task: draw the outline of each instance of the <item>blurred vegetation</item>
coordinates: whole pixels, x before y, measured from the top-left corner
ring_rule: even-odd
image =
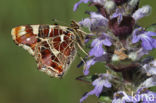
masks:
[[[75,66],[79,63],[80,59],[79,60],[78,56],[71,66],[71,67],[64,77],[65,78],[61,79],[50,78],[45,74],[41,72],[37,71],[36,66],[35,60],[23,49],[15,45],[12,39],[10,34],[11,28],[19,25],[30,24],[53,24],[52,19],[56,19],[65,23],[59,23],[62,25],[69,25],[71,20],[79,21],[83,18],[89,16],[83,13],[87,10],[92,10],[84,4],[80,5],[80,8],[75,12],[72,11],[74,3],[75,3],[79,0],[0,0],[0,103],[79,103],[79,100],[84,93],[92,89],[91,85],[86,85],[85,83],[75,80],[76,76],[82,75],[82,68],[78,68]],[[145,27],[153,23],[156,23],[156,0],[141,0],[140,6],[147,4],[152,5],[153,11],[151,15],[139,21],[140,25]],[[102,72],[104,67],[102,63],[99,63],[91,68],[91,73],[98,72]],[[96,103],[96,96],[90,96],[85,103]]]

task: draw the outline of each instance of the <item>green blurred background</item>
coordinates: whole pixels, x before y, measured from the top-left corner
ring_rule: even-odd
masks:
[[[18,25],[29,24],[53,24],[52,19],[56,19],[68,25],[72,22],[69,21],[74,20],[78,21],[83,18],[89,16],[84,14],[84,10],[91,10],[86,5],[82,4],[76,13],[72,11],[74,3],[75,3],[79,0],[0,0],[0,103],[79,103],[79,100],[84,93],[85,92],[91,90],[92,88],[91,86],[79,81],[76,81],[75,78],[80,75],[82,75],[82,68],[76,68],[76,66],[80,60],[78,56],[71,66],[71,67],[64,77],[65,78],[61,79],[50,78],[45,74],[41,72],[37,71],[36,66],[35,60],[23,49],[15,45],[11,37],[10,30],[14,27]],[[156,24],[156,0],[141,0],[140,6],[147,4],[149,4],[152,6],[153,10],[151,15],[139,21],[139,24],[145,27],[155,22]],[[91,73],[98,72],[103,72],[103,64],[99,63],[92,67]],[[85,103],[97,103],[96,100],[97,98],[94,96],[90,96]],[[59,24],[64,25],[63,23]]]

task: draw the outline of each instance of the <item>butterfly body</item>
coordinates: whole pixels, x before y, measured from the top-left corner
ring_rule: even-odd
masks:
[[[81,31],[79,28],[75,28],[75,26],[70,27],[55,25],[48,25],[44,24],[46,25],[26,25],[20,26],[13,28],[11,33],[13,39],[17,45],[21,46],[26,50],[33,56],[34,56],[39,70],[44,72],[50,76],[53,77],[59,77],[63,76],[64,73],[69,67],[73,60],[76,54],[76,43],[79,42],[79,44],[82,44],[84,37]]]

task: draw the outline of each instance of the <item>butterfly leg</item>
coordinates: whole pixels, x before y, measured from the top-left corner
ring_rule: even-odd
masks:
[[[80,58],[81,61],[80,62],[77,66],[78,68],[85,64],[86,64],[86,57],[82,57],[80,53],[77,53],[79,58]]]

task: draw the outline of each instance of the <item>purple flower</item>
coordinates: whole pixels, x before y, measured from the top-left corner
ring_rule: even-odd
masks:
[[[84,75],[88,75],[89,73],[89,68],[96,63],[95,58],[88,60],[85,65],[84,68],[84,72],[83,70],[84,74]]]
[[[144,6],[136,11],[135,12],[132,16],[135,20],[136,21],[144,17],[144,16],[148,16],[149,15],[151,11],[151,7],[147,5],[145,6]]]
[[[151,11],[151,7],[147,5],[145,6],[144,6],[136,11],[134,12],[132,16],[135,21],[136,21],[144,17],[144,16],[148,16],[149,15]],[[127,16],[129,15],[125,12],[129,9],[128,7],[126,8],[122,7],[124,8],[117,8],[115,12],[116,13],[113,13],[110,17],[111,19],[116,18],[118,18],[118,23],[121,24],[119,23],[123,20],[123,16]],[[136,0],[137,1],[133,1],[131,0],[130,5],[128,6],[137,4],[138,1]],[[131,14],[131,13],[132,12],[128,13]]]
[[[105,7],[102,7],[106,9],[104,9],[107,13],[108,14],[112,13],[116,8],[116,5],[114,1],[110,0],[106,0],[106,1],[103,6]]]
[[[88,75],[89,73],[89,68],[97,62],[102,62],[107,61],[109,57],[108,56],[106,53],[105,55],[103,55],[99,57],[95,57],[87,61],[84,67],[84,72],[83,70],[84,74],[84,75]]]
[[[116,13],[114,13],[109,17],[112,18],[110,19],[117,18],[118,24],[120,24],[123,19],[123,15],[125,11],[125,9],[123,8],[117,8],[115,12]]]
[[[75,4],[73,10],[73,12],[74,10],[75,12],[81,3],[85,3],[85,4],[89,2],[90,1],[92,0],[81,0]]]
[[[153,39],[152,36],[156,36],[156,33],[154,32],[148,31],[144,31],[141,27],[136,29],[135,29],[132,34],[133,34],[132,41],[132,43],[136,43],[140,41],[141,39],[142,43],[142,47],[146,50],[153,50],[151,49],[156,48],[156,39]]]
[[[93,12],[90,12],[90,18],[86,18],[79,22],[80,26],[87,27],[92,31],[94,32],[97,31],[97,32],[104,31],[102,32],[106,31],[106,30],[108,26],[108,19],[101,15],[101,14]]]
[[[142,48],[138,49],[137,51],[131,52],[130,52],[128,56],[131,60],[135,61],[139,60],[142,56],[145,56],[143,55],[150,53],[148,51]]]
[[[149,88],[150,87],[156,86],[156,75],[153,76],[147,79],[142,83],[141,83],[139,87]]]
[[[141,48],[136,52],[137,54],[137,60],[138,60],[143,56],[145,56],[143,55],[150,53],[148,51],[142,48]]]
[[[103,48],[103,45],[107,46],[111,46],[112,44],[109,37],[108,38],[107,34],[103,33],[102,35],[94,40],[93,41],[91,45],[91,47],[94,47],[90,50],[89,55],[90,56],[92,56],[99,57],[105,54],[105,52]]]
[[[116,13],[114,13],[109,17],[112,19],[118,17],[118,16],[123,14],[125,12],[124,9],[120,8],[117,8],[115,12]]]
[[[118,56],[118,54],[122,56],[123,52],[127,55],[128,64],[132,61],[128,60],[130,59],[134,62],[138,62],[137,63],[141,62],[139,67],[142,69],[138,69],[144,71],[143,75],[145,74],[145,77],[140,80],[137,85],[132,85],[132,90],[133,89],[138,88],[146,88],[156,86],[156,61],[140,61],[141,57],[148,53],[149,51],[156,47],[156,39],[151,37],[156,36],[156,32],[146,31],[141,28],[135,26],[136,22],[140,19],[150,14],[151,8],[150,6],[143,6],[142,8],[138,9],[139,4],[139,0],[79,0],[74,6],[73,10],[76,11],[81,3],[86,3],[90,2],[90,6],[94,6],[97,8],[97,12],[89,12],[90,17],[86,18],[79,22],[80,26],[89,28],[91,34],[95,34],[94,37],[97,36],[91,43],[91,48],[89,52],[89,56],[90,60],[86,61],[84,65],[84,75],[89,75],[89,68],[97,62],[103,62],[113,65],[112,67],[114,67],[113,63],[111,64],[111,59],[115,61],[116,60],[121,58],[112,58]],[[108,73],[98,75],[99,77],[92,82],[94,89],[84,95],[80,100],[81,103],[87,98],[91,95],[95,95],[98,97],[109,89],[117,90],[112,88],[120,84],[114,86],[111,82],[119,77],[115,78],[112,76],[113,72],[112,70],[111,74],[106,74]],[[156,97],[156,93],[149,91],[143,91],[143,89],[138,89],[140,90],[134,92],[134,96],[132,95],[127,95],[126,91],[119,91],[114,93],[114,97],[112,103],[128,103],[126,102],[135,103],[141,102],[144,103],[153,103],[146,98],[152,95],[152,96]],[[119,88],[119,90],[129,90],[131,87],[130,85],[124,85],[124,81],[123,83],[124,88]],[[131,77],[132,73],[129,69],[124,69],[126,74],[126,72],[131,74],[126,77]],[[113,53],[115,51],[120,50],[123,46],[126,51]],[[86,44],[90,39],[88,34],[85,40]],[[151,74],[149,78],[145,73]],[[121,66],[122,69],[122,64],[118,61]],[[134,81],[129,81],[133,84]],[[144,94],[147,97],[142,97]],[[135,42],[138,45],[134,45]],[[137,72],[139,76],[140,72]],[[154,101],[156,100],[155,97]],[[132,43],[131,41],[132,38]],[[115,44],[117,45],[112,45]],[[105,65],[108,66],[110,65]],[[119,76],[121,75],[116,75]],[[119,82],[114,82],[117,83]]]
[[[89,2],[99,3],[100,4],[104,4],[106,0],[81,0],[75,4],[73,10],[74,11],[76,11],[79,6],[81,3],[85,3],[85,4]]]
[[[149,63],[144,65],[142,69],[149,75],[156,75],[156,60],[153,61]]]
[[[112,86],[110,82],[108,81],[112,79],[112,75],[108,74],[101,74],[100,73],[99,78],[95,79],[92,84],[94,87],[95,88],[86,94],[80,99],[80,103],[81,103],[90,95],[94,95],[95,94],[98,98],[102,92],[105,86],[105,88],[111,88]]]

